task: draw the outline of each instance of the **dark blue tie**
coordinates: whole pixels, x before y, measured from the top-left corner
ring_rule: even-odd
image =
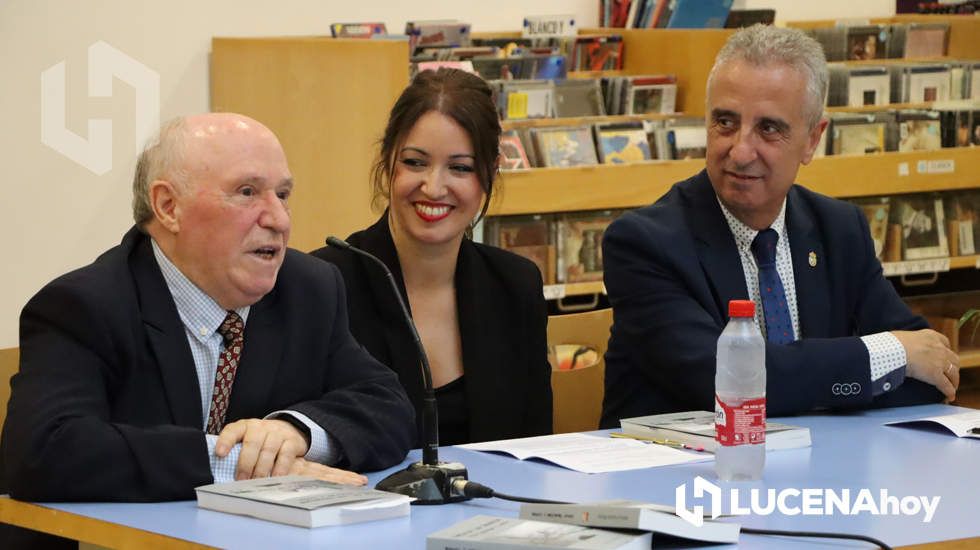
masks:
[[[763,309],[768,343],[785,344],[794,341],[794,332],[783,286],[776,267],[776,246],[779,236],[777,232],[770,228],[760,232],[752,242],[751,249],[755,257],[758,267],[758,273],[759,287]]]

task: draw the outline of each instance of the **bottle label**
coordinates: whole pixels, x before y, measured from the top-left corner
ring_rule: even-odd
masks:
[[[765,443],[766,411],[766,397],[742,401],[740,405],[731,406],[723,402],[716,393],[715,413],[716,441],[723,446],[735,446],[747,444],[760,444]]]

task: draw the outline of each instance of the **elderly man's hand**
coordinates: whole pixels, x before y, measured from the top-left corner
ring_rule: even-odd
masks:
[[[933,385],[946,396],[947,401],[954,401],[959,382],[959,355],[951,350],[948,339],[942,334],[930,329],[924,329],[916,331],[891,331],[894,336],[900,341],[905,349],[907,357],[907,368],[906,375]]]
[[[270,420],[252,418],[240,420],[226,425],[219,435],[215,448],[216,456],[225,457],[234,445],[240,442],[241,446],[234,479],[239,480],[286,475],[293,469],[295,462],[307,453],[309,444],[303,434],[288,422],[274,419]]]
[[[308,461],[302,458],[297,458],[292,464],[289,475],[299,475],[310,476],[332,482],[350,485],[362,486],[367,483],[367,478],[360,474],[353,472],[330,467],[314,462]]]

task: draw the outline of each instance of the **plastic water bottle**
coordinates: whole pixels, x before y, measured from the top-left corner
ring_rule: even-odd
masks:
[[[726,481],[755,480],[761,477],[765,461],[766,392],[765,341],[754,321],[755,303],[748,300],[732,300],[729,304],[729,322],[717,341],[715,390],[716,436],[715,471],[720,479]]]

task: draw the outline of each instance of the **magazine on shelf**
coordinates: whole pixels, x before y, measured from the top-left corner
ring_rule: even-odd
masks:
[[[558,282],[569,283],[595,281],[601,281],[603,276],[602,267],[602,238],[606,229],[616,217],[612,211],[598,212],[567,213],[560,216],[557,229],[558,239]]]
[[[201,486],[196,488],[198,507],[211,510],[254,517],[270,521],[311,528],[329,525],[339,525],[409,515],[411,498],[407,496],[360,487],[334,483],[306,476],[284,476],[246,480]]]
[[[538,157],[544,167],[564,167],[599,164],[590,126],[578,126],[576,127],[559,127],[537,128],[531,129],[531,133],[534,137]]]
[[[715,439],[715,413],[708,411],[689,411],[683,412],[653,415],[621,419],[620,424],[623,432],[632,436],[645,437],[682,443],[703,448],[708,451],[713,452],[717,446]],[[767,421],[766,430],[766,450],[770,451],[809,447],[811,443],[810,431],[808,428]]]

